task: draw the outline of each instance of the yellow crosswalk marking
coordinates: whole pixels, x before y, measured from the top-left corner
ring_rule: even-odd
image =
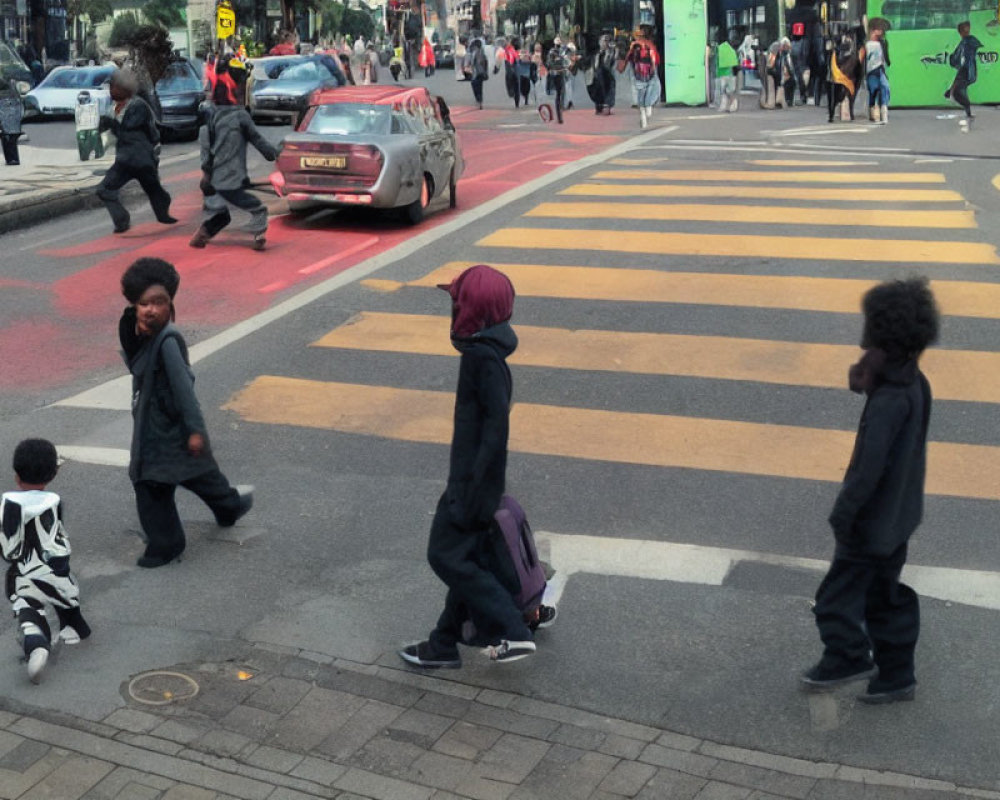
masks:
[[[516,325],[520,343],[510,362],[514,364],[563,369],[696,377],[828,388],[846,387],[847,367],[858,359],[861,351],[855,346],[791,342],[728,337],[569,329]],[[441,356],[458,356],[449,339],[449,317],[363,312],[347,323],[334,329],[313,344],[322,347]],[[921,363],[938,399],[1000,403],[1000,353],[934,349],[925,354]]]
[[[851,279],[658,271],[646,269],[564,266],[493,262],[493,266],[502,271],[511,279],[519,296],[636,302],[647,302],[792,309],[836,313],[859,313],[861,296],[877,281]],[[1000,319],[1000,284],[965,281],[931,281],[932,289],[944,315]],[[431,273],[406,285],[428,287],[447,283],[474,262],[449,262]]]
[[[520,403],[511,412],[510,450],[523,453],[665,467],[674,467],[839,482],[852,450],[854,433],[802,427],[650,414],[631,413]],[[249,422],[291,425],[415,442],[445,445],[451,441],[454,396],[449,393],[315,381],[273,376],[260,376],[224,406]],[[929,445],[927,491],[931,494],[1000,500],[1000,447],[933,442]]]
[[[917,172],[896,172],[890,173],[868,172],[781,171],[741,170],[608,170],[595,173],[592,177],[596,179],[694,181],[713,181],[767,183],[817,183],[856,184],[859,189],[874,184],[892,184],[946,183],[945,176],[941,173]]]
[[[779,209],[763,205],[632,203],[610,204],[603,202],[543,202],[528,211],[524,216],[585,219],[626,219],[675,221],[673,220],[784,225],[822,225],[932,228],[960,229],[976,227],[974,212],[961,210],[896,210],[876,208],[852,208],[849,213],[838,209],[824,208],[783,207]]]
[[[963,200],[962,194],[946,189],[909,189],[865,188],[863,196],[857,187],[846,188],[787,186],[706,185],[688,184],[626,184],[584,183],[573,185],[559,192],[560,195],[617,197],[701,197],[738,198],[787,201],[847,201],[857,203],[863,198],[865,202],[918,203],[959,202]],[[851,209],[844,209],[844,213],[850,213]]]
[[[636,231],[632,230],[562,229],[509,227],[500,229],[477,242],[479,246],[489,247],[545,249],[703,256],[743,257],[872,262],[896,262],[908,267],[914,263],[970,264],[1000,264],[994,246],[981,243],[887,239],[837,238]]]

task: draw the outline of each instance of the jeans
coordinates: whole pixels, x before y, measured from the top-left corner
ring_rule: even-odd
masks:
[[[914,653],[919,633],[920,624],[918,596],[913,589],[899,582],[900,573],[906,559],[907,548],[905,544],[887,558],[881,559],[858,557],[837,553],[828,572],[817,591],[814,612],[818,629],[825,648],[824,656],[854,663],[866,660],[870,649],[879,668],[879,682],[887,687],[898,688],[912,684],[914,679]]]
[[[177,485],[150,481],[139,481],[134,484],[137,510],[142,529],[147,539],[146,555],[153,557],[174,557],[184,551],[186,542],[183,527],[176,507],[175,496]],[[220,525],[231,525],[235,523],[240,507],[240,495],[215,465],[210,471],[184,481],[179,484],[194,493],[207,504]]]
[[[966,78],[962,77],[956,77],[950,89],[952,98],[963,107],[968,118],[972,118],[971,104],[967,92],[969,84]]]
[[[533,638],[511,595],[494,575],[480,564],[481,538],[487,532],[463,528],[456,523],[454,509],[456,502],[447,489],[439,500],[431,529],[427,553],[429,563],[434,572],[448,587],[444,608],[429,638],[436,650],[451,650],[462,638],[461,628],[464,621],[472,619],[480,638],[494,645],[501,640],[526,641]]]
[[[890,89],[887,77],[883,68],[880,68],[867,74],[866,81],[869,97],[869,110],[875,105],[889,106],[890,94]],[[876,97],[878,101],[876,104]]]
[[[136,179],[147,195],[157,220],[163,222],[169,218],[170,195],[161,185],[156,167],[152,164],[138,168],[115,162],[109,169],[95,192],[108,210],[115,227],[119,229],[127,227],[130,223],[130,215],[119,199],[120,189],[131,180]]]

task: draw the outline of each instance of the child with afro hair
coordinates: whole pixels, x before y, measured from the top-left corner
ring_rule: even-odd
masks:
[[[850,389],[867,395],[851,460],[829,519],[836,540],[832,565],[817,591],[814,612],[824,650],[821,660],[801,676],[805,688],[819,691],[862,679],[869,679],[867,691],[858,700],[872,704],[911,700],[915,697],[914,652],[919,633],[919,605],[916,593],[898,580],[907,557],[907,542],[921,520],[926,466],[926,441],[931,408],[931,387],[917,365],[919,356],[938,337],[939,313],[926,279],[914,278],[876,284],[863,298],[864,325],[861,346],[866,353],[849,371]]]
[[[147,569],[162,566],[179,557],[185,548],[185,534],[174,502],[177,484],[195,493],[210,507],[219,526],[230,527],[250,509],[253,500],[252,487],[233,487],[219,469],[210,449],[205,422],[193,386],[194,382],[185,341],[173,322],[175,316],[174,299],[181,279],[173,266],[160,258],[140,258],[127,269],[121,279],[122,292],[130,305],[124,310],[118,327],[123,357],[133,377],[132,411],[134,420],[129,469],[136,496],[138,516],[148,546],[136,564]]]

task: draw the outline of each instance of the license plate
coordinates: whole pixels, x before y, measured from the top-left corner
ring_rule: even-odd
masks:
[[[305,156],[300,159],[301,168],[317,168],[340,169],[346,168],[346,156],[327,156],[323,157],[317,156]]]

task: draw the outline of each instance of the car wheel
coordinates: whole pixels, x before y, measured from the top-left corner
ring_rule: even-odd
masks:
[[[453,209],[457,206],[457,184],[455,176],[455,169],[453,165],[449,178],[449,207]]]
[[[405,208],[405,216],[408,223],[414,225],[418,224],[422,221],[425,210],[430,201],[432,194],[431,182],[429,176],[425,176],[422,186],[420,196]]]

